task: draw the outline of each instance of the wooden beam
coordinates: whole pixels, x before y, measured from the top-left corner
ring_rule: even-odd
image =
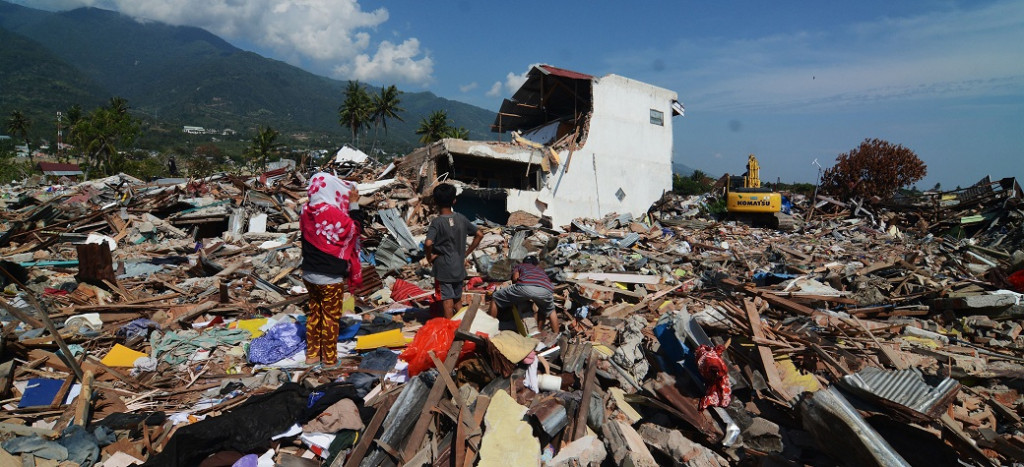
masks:
[[[758,353],[768,381],[769,386],[786,401],[790,401],[793,397],[785,387],[774,360],[774,356],[771,350],[766,346],[761,344],[757,344]],[[761,319],[752,301],[748,300],[744,300],[744,309],[754,337],[756,338],[765,339],[765,335],[761,325]]]
[[[87,426],[88,420],[90,414],[94,375],[91,371],[86,371],[82,383],[81,392],[78,398],[78,403],[75,415],[75,425],[83,427]]]
[[[587,422],[590,404],[596,381],[596,374],[597,360],[595,352],[591,351],[589,356],[582,387],[582,396],[579,408],[575,419],[573,435],[570,441],[575,441],[581,438],[586,434]]]

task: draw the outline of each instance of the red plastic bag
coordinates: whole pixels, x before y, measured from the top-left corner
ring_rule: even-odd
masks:
[[[443,361],[453,343],[456,331],[462,321],[449,320],[444,318],[433,318],[426,322],[424,326],[418,330],[413,340],[401,354],[399,358],[408,363],[408,373],[410,377],[435,366],[429,355],[429,351],[433,351],[438,358]]]

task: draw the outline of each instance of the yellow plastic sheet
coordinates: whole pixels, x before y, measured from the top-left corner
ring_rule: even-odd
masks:
[[[101,361],[101,363],[109,367],[133,367],[136,360],[142,357],[147,357],[148,355],[144,353],[136,351],[120,344],[116,344]]]
[[[259,318],[257,319],[240,320],[236,322],[234,326],[229,326],[229,328],[234,329],[234,328],[248,330],[254,339],[264,334],[264,332],[259,329],[268,322],[268,318]]]
[[[387,331],[357,337],[356,350],[362,350],[375,349],[381,347],[403,347],[409,342],[402,334],[400,328]]]

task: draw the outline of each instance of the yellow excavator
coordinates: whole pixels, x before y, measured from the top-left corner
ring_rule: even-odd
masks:
[[[749,154],[746,173],[741,176],[726,176],[725,190],[726,206],[729,217],[738,220],[755,225],[762,225],[777,228],[783,227],[783,224],[791,224],[791,217],[781,213],[782,203],[782,195],[766,187],[762,187],[759,175],[759,164],[755,155]]]

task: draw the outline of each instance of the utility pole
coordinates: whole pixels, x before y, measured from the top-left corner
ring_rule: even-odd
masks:
[[[63,116],[62,112],[58,110],[57,113],[57,149],[56,153],[58,161],[63,161],[62,154],[62,120]]]

